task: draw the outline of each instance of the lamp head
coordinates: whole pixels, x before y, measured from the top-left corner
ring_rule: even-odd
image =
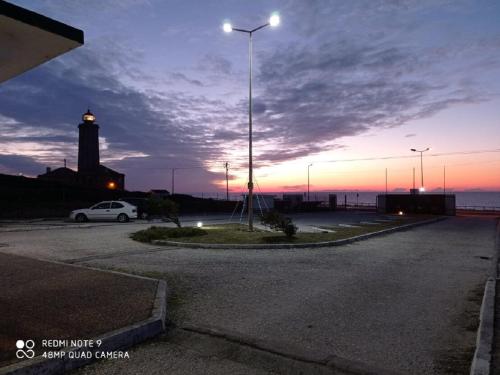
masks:
[[[278,13],[277,12],[273,12],[275,13],[272,13],[269,19],[269,25],[272,27],[278,26],[280,23],[280,17]]]
[[[94,123],[96,119],[95,115],[90,112],[90,109],[88,109],[88,111],[82,115],[82,120],[86,123]]]
[[[223,31],[227,33],[231,32],[232,31],[232,27],[231,23],[226,21],[225,23],[224,21],[223,27]]]
[[[412,148],[411,151],[416,152],[416,149]]]

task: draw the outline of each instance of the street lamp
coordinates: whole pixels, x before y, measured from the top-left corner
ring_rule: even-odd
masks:
[[[252,39],[253,33],[268,26],[274,27],[279,25],[280,21],[279,13],[273,13],[270,17],[268,23],[262,25],[251,30],[241,29],[233,27],[230,22],[224,22],[223,27],[223,31],[227,33],[234,31],[245,33],[249,35],[249,106],[248,110],[249,116],[249,167],[248,190],[248,221],[249,231],[253,231],[253,169],[252,146]]]
[[[425,190],[424,184],[423,169],[423,153],[430,150],[430,149],[428,146],[426,149],[422,150],[418,150],[414,148],[411,149],[411,151],[420,153],[421,161],[421,186],[419,190],[422,192],[426,191]]]
[[[313,164],[312,163],[308,165],[308,184],[307,199],[309,203],[310,200],[310,168]]]
[[[174,193],[175,185],[175,171],[180,168],[171,168],[172,175],[171,176],[172,181],[171,184],[171,194],[172,196],[176,193]]]

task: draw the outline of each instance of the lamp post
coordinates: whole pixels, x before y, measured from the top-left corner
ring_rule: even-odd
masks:
[[[424,183],[423,170],[423,153],[430,150],[430,149],[428,146],[427,148],[423,150],[419,150],[412,148],[411,151],[420,153],[421,163],[421,184],[420,191],[425,191]]]
[[[313,164],[312,163],[308,165],[308,182],[307,199],[309,203],[310,200],[310,168]]]
[[[229,201],[229,192],[228,177],[228,173],[229,163],[227,162],[225,162],[226,181],[226,200]]]
[[[171,168],[172,176],[171,175],[172,180],[171,185],[171,195],[172,195],[176,194],[174,193],[175,185],[175,173],[176,169],[179,169],[177,168]]]
[[[268,26],[274,27],[279,25],[280,21],[280,16],[274,12],[269,19],[268,23],[262,25],[251,30],[235,28],[228,22],[223,23],[223,28],[224,32],[228,33],[232,31],[236,31],[248,34],[249,36],[249,105],[248,109],[249,117],[249,161],[248,196],[248,221],[249,231],[253,231],[253,168],[252,145],[252,39],[253,33]]]

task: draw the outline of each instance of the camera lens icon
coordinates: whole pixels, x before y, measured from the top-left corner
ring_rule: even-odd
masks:
[[[25,358],[32,359],[35,355],[35,354],[34,350],[31,350],[35,347],[35,343],[34,340],[17,340],[16,343],[16,348],[18,349],[16,352],[16,357],[20,359]]]

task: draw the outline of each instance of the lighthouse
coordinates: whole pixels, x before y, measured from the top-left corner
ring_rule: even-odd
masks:
[[[99,125],[95,124],[96,117],[89,110],[81,116],[83,122],[78,125],[79,132],[78,151],[78,172],[66,167],[66,160],[63,168],[58,168],[54,170],[48,166],[46,173],[39,175],[38,178],[48,180],[57,181],[68,184],[100,189],[115,190],[125,190],[125,175],[100,164],[99,145]]]
[[[95,173],[98,169],[100,164],[99,151],[99,140],[98,135],[99,131],[99,127],[95,122],[96,118],[89,110],[82,115],[83,122],[78,125],[79,131],[78,160],[78,172],[83,173]]]

